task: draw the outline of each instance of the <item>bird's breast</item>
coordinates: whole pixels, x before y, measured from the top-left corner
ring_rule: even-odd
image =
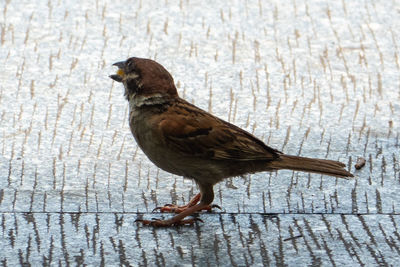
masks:
[[[130,119],[129,123],[130,125],[131,131],[137,143],[141,149],[152,162],[160,168],[164,170],[178,175],[182,175],[182,173],[174,166],[176,161],[173,154],[166,145],[163,138],[161,134],[158,130],[157,124],[157,120],[155,120],[156,115],[150,111],[146,111],[134,109],[130,110]]]

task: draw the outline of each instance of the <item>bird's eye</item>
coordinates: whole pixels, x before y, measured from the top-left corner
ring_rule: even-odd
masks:
[[[128,72],[132,71],[134,68],[135,67],[134,64],[133,60],[129,60],[126,65],[127,69]]]

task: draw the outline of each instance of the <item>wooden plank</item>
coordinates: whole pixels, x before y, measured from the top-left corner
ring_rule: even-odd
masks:
[[[318,265],[323,263],[336,266],[345,265],[396,265],[400,248],[400,237],[398,229],[400,221],[400,215],[372,214],[365,215],[315,214],[239,214],[235,213],[209,214],[202,214],[201,218],[209,222],[192,227],[185,227],[155,230],[148,227],[139,227],[133,222],[139,215],[128,213],[3,213],[0,219],[2,237],[1,248],[3,265],[14,266],[25,263],[40,263],[46,265],[94,265],[98,266],[145,265],[230,265],[237,266],[250,265],[254,266],[269,265]]]

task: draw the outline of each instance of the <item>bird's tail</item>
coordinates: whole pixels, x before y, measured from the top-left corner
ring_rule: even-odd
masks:
[[[280,155],[280,158],[269,163],[269,167],[276,170],[282,169],[286,169],[300,171],[310,172],[328,175],[345,178],[349,177],[353,177],[353,175],[345,169],[345,164],[337,161],[330,160],[301,157],[289,155]]]

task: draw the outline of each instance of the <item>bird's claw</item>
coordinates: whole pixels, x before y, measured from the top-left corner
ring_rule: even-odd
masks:
[[[172,204],[166,204],[162,207],[157,207],[152,210],[152,212],[154,212],[158,210],[162,213],[179,213],[186,209],[188,207],[186,206],[179,206]]]
[[[211,213],[211,209],[216,208],[220,210],[222,210],[222,209],[219,205],[215,204],[212,204],[210,207],[210,211]]]
[[[167,204],[162,207],[157,207],[152,210],[152,212],[159,211],[162,213],[176,213],[178,214],[191,207],[188,205],[180,206],[172,204]],[[211,212],[213,208],[218,208],[216,209],[222,210],[222,209],[219,205],[213,204],[214,205],[209,205],[209,206],[202,209],[208,212]]]

